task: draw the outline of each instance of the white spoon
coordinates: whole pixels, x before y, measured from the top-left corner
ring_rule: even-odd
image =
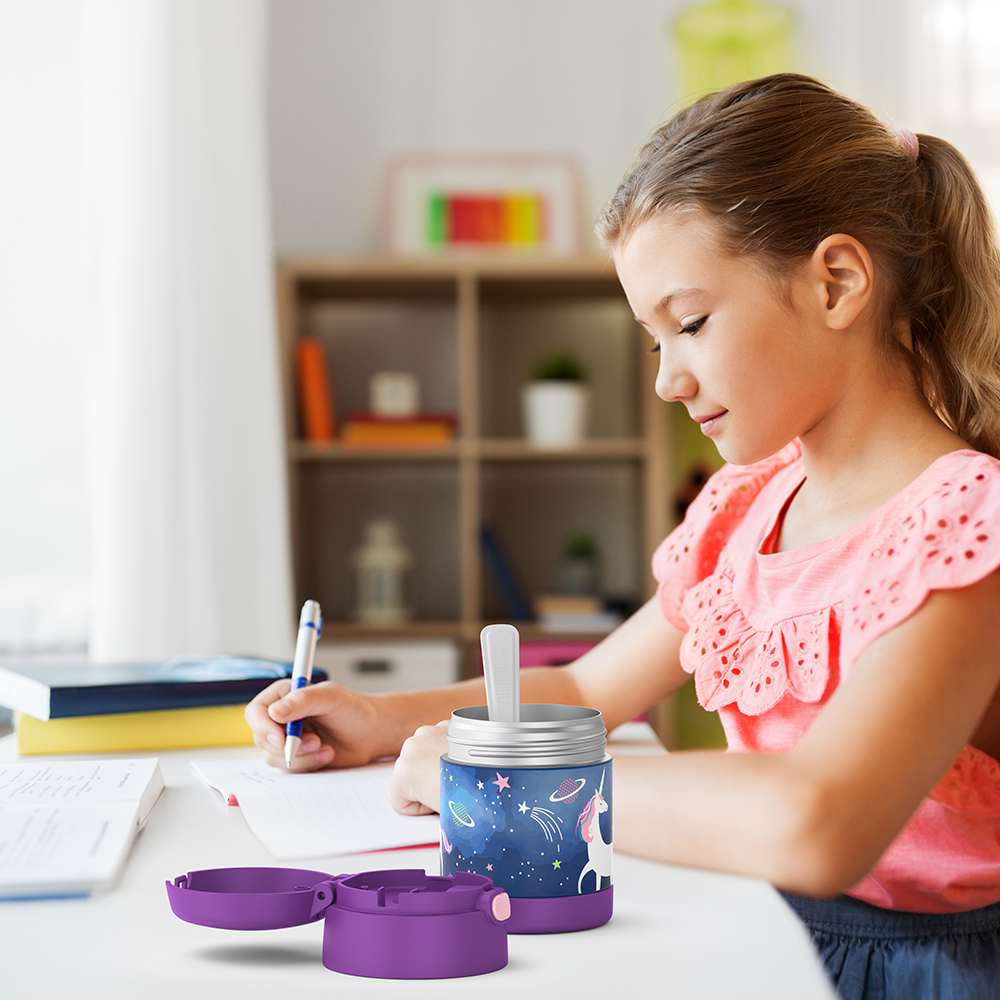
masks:
[[[507,624],[493,624],[483,628],[481,634],[481,645],[486,683],[488,715],[490,721],[519,723],[519,633],[514,626]]]

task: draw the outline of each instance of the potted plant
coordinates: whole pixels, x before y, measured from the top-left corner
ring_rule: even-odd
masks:
[[[560,592],[566,594],[596,594],[598,589],[598,552],[594,535],[586,531],[576,531],[566,542],[562,550],[559,568]]]
[[[589,390],[586,384],[586,370],[578,358],[566,349],[545,357],[535,368],[532,380],[523,387],[522,399],[526,435],[531,443],[543,447],[563,447],[575,445],[586,437],[589,406]]]

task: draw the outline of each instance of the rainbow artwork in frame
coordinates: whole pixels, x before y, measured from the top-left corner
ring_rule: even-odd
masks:
[[[393,163],[388,173],[386,250],[400,255],[474,251],[575,253],[580,251],[580,187],[577,166],[569,157],[460,155],[407,156]]]

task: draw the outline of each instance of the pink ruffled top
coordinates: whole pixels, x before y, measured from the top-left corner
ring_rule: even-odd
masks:
[[[732,751],[783,752],[795,746],[867,645],[914,613],[932,590],[969,586],[1000,566],[1000,461],[967,449],[943,456],[897,496],[839,537],[786,552],[773,551],[782,512],[806,477],[797,441],[766,461],[746,467],[727,466],[714,476],[693,502],[684,521],[657,549],[653,561],[661,608],[668,620],[684,631],[681,663],[694,677],[700,704],[719,713]],[[869,874],[848,893],[880,907],[927,913],[967,910],[1000,901],[1000,763],[968,744]]]

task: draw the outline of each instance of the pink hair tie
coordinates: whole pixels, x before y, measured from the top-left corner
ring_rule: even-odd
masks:
[[[896,130],[896,134],[903,145],[911,161],[916,162],[919,155],[919,141],[917,136],[914,132],[907,128],[900,128]]]

